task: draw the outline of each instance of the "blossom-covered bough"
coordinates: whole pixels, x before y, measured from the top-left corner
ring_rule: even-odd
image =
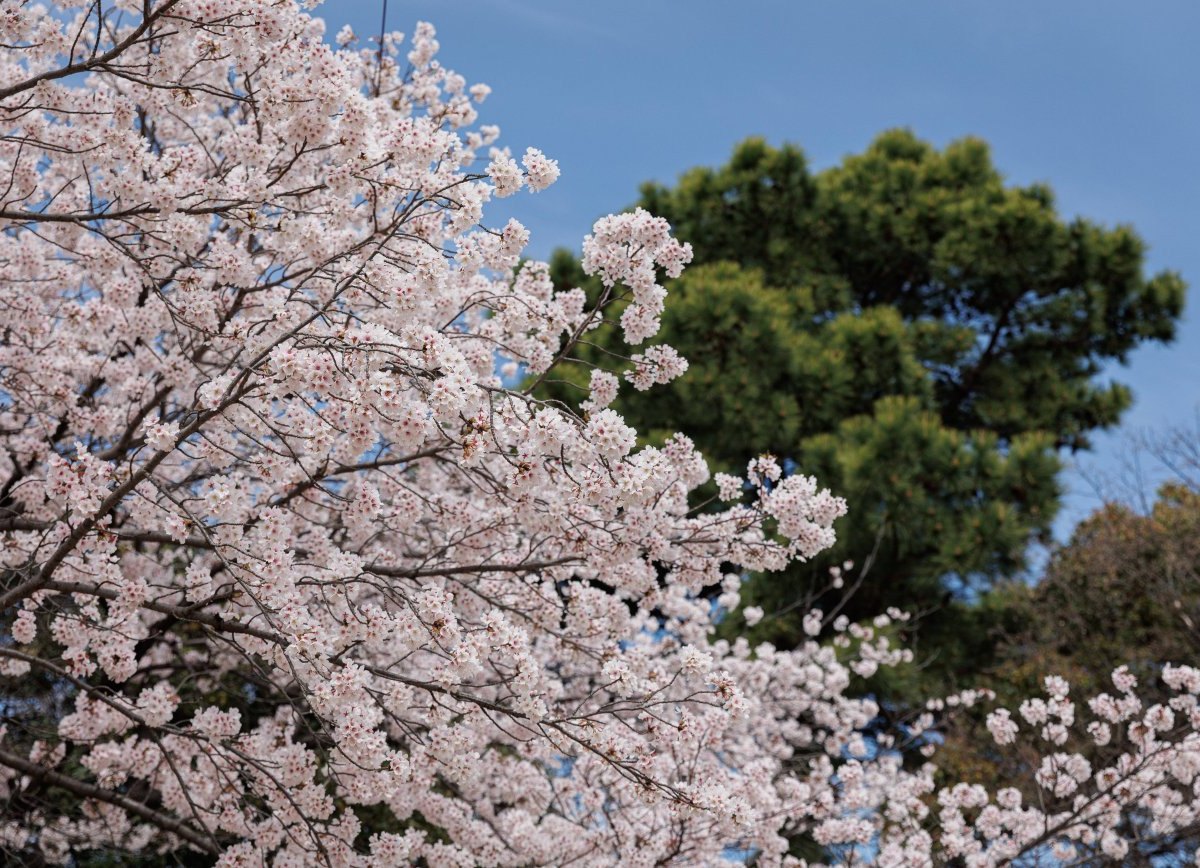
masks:
[[[1170,836],[1192,825],[1196,672],[1171,669],[1178,697],[1143,714],[1132,698],[1098,701],[1106,736],[1131,745],[1111,769],[1090,770],[1054,751],[1038,773],[1048,800],[1035,808],[959,785],[934,794],[933,772],[859,736],[878,709],[846,694],[852,676],[908,659],[878,627],[810,619],[814,640],[793,652],[710,640],[718,613],[735,606],[743,572],[775,570],[828,547],[843,501],[765,457],[742,480],[721,478],[722,508],[688,502],[709,471],[686,437],[644,447],[610,405],[622,384],[613,371],[595,370],[582,417],[513,383],[541,381],[623,299],[627,388],[647,389],[683,373],[687,362],[653,339],[666,294],[659,280],[680,273],[691,253],[645,211],[601,219],[585,242],[584,266],[609,288],[593,306],[581,291],[554,292],[544,264],[521,259],[529,235],[517,221],[487,229],[487,201],[552,184],[559,167],[535,148],[517,160],[476,117],[487,90],[440,66],[431,26],[364,48],[344,29],[330,47],[322,24],[288,0],[63,0],[54,7],[0,0],[0,673],[0,850],[15,859],[81,863],[102,852],[206,856],[225,865],[707,864],[739,853],[777,864],[797,837],[826,846],[840,859],[917,865],[960,855],[987,864],[1075,841],[1081,854],[1127,846],[1131,805]],[[1045,712],[1069,730],[1059,686]],[[1011,738],[1014,719],[995,716],[998,738]]]

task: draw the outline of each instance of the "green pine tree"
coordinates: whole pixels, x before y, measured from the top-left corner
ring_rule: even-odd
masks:
[[[1127,387],[1098,379],[1104,367],[1146,341],[1171,341],[1183,305],[1186,285],[1176,273],[1144,274],[1145,245],[1132,229],[1061,217],[1048,186],[1008,186],[982,141],[968,137],[939,150],[903,130],[884,132],[863,152],[824,172],[811,173],[800,150],[747,139],[724,167],[688,170],[673,187],[645,184],[638,205],[666,218],[696,252],[690,271],[672,283],[660,339],[680,350],[692,363],[684,378],[642,394],[626,388],[616,406],[651,442],[676,429],[691,436],[717,469],[740,473],[757,454],[772,453],[849,500],[835,551],[785,574],[756,576],[744,596],[768,612],[754,634],[786,646],[798,640],[804,601],[827,585],[830,565],[870,557],[871,569],[844,611],[856,618],[899,605],[921,615],[917,649],[937,679],[951,681],[986,651],[985,626],[965,602],[977,591],[1022,569],[1030,541],[1047,536],[1060,501],[1060,453],[1088,448],[1090,431],[1115,425],[1132,400]],[[544,394],[579,401],[590,364],[631,353],[612,324],[590,333],[567,380],[543,385]],[[569,254],[559,251],[551,265],[556,282],[598,292]]]

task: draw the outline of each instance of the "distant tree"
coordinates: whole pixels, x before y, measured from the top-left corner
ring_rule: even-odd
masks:
[[[1072,668],[1101,679],[1115,665],[1128,664],[1150,678],[1162,663],[1189,660],[1200,656],[1200,493],[1174,482],[1164,487],[1150,514],[1142,516],[1121,505],[1107,505],[1078,527],[1070,544],[1055,557],[1046,575],[1033,592],[1024,620],[1025,630],[1005,646],[1006,655],[1019,660],[1036,650],[1072,662]]]
[[[1126,386],[1096,379],[1106,364],[1123,361],[1139,343],[1172,339],[1186,289],[1175,272],[1144,276],[1144,243],[1130,227],[1105,228],[1085,219],[1060,217],[1048,186],[1009,186],[993,165],[985,142],[968,137],[939,150],[901,129],[880,135],[865,152],[821,173],[810,173],[800,149],[750,139],[738,146],[726,166],[688,170],[674,187],[645,184],[638,204],[668,219],[700,264],[672,285],[662,334],[690,360],[691,371],[665,389],[623,395],[616,406],[644,433],[683,429],[715,465],[735,473],[762,452],[790,460],[846,497],[851,510],[834,551],[787,574],[753,582],[746,600],[767,611],[755,634],[789,645],[801,637],[798,600],[825,581],[830,566],[874,550],[871,571],[847,611],[864,615],[901,602],[924,614],[920,646],[941,672],[968,667],[979,637],[974,614],[953,601],[1023,567],[1029,541],[1046,537],[1060,501],[1059,451],[1086,449],[1090,432],[1116,424],[1132,399]],[[576,356],[594,364],[619,347],[612,326],[596,331]],[[553,272],[560,285],[589,285],[569,255],[557,255]],[[575,391],[560,384],[556,394],[569,400]],[[573,375],[583,384],[586,363]]]
[[[1014,691],[1031,680],[1031,673],[1054,670],[1069,676],[1084,689],[1103,685],[1114,666],[1125,665],[1142,680],[1153,684],[1164,663],[1192,660],[1200,654],[1200,473],[1200,428],[1179,427],[1135,439],[1129,447],[1140,463],[1168,470],[1169,479],[1160,486],[1154,502],[1140,509],[1137,491],[1106,503],[1077,527],[1069,543],[1056,551],[1036,585],[1013,587],[1001,595],[1006,614],[998,647],[995,686],[999,692]]]

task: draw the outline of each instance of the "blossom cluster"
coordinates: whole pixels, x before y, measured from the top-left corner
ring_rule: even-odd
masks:
[[[1027,726],[1036,762],[1031,770],[1038,801],[1032,804],[1016,785],[990,793],[981,786],[962,783],[939,791],[937,818],[942,853],[971,865],[1004,865],[1023,856],[1049,864],[1118,863],[1141,848],[1179,841],[1186,842],[1200,817],[1196,799],[1200,792],[1200,669],[1166,664],[1160,677],[1170,696],[1165,703],[1145,704],[1136,693],[1136,681],[1125,666],[1112,672],[1115,694],[1101,693],[1087,698],[1084,713],[1090,720],[1077,719],[1077,704],[1070,696],[1070,685],[1058,675],[1045,677],[1045,696],[1024,700],[1016,715],[1002,708],[988,715],[987,726],[998,747],[1009,748]]]

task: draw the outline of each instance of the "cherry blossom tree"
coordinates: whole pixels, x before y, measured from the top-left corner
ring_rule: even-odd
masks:
[[[1045,852],[1112,855],[1195,826],[1199,673],[1185,667],[1164,671],[1176,698],[1143,711],[1125,680],[1091,704],[1097,719],[1084,736],[1128,745],[1107,769],[1084,768],[1067,747],[1075,721],[1066,683],[1048,682],[1049,698],[990,719],[1000,745],[1043,726],[1046,758],[1032,773],[1048,795],[1037,807],[963,783],[937,790],[933,766],[906,764],[904,746],[933,750],[934,711],[984,698],[975,693],[936,702],[907,729],[907,745],[862,737],[878,708],[847,693],[853,678],[911,658],[886,636],[897,611],[864,625],[814,612],[805,623],[813,640],[793,652],[711,640],[715,620],[735,605],[744,573],[776,571],[831,546],[843,501],[765,456],[720,484],[722,504],[693,502],[709,470],[686,437],[646,446],[609,406],[620,388],[649,389],[684,373],[687,361],[654,339],[666,295],[659,278],[678,275],[691,253],[644,210],[601,219],[585,242],[584,267],[608,288],[594,306],[578,290],[555,292],[545,264],[521,259],[529,235],[517,220],[489,228],[483,213],[490,199],[551,186],[559,166],[533,147],[517,158],[476,115],[489,90],[441,66],[432,26],[363,46],[348,29],[327,43],[323,24],[289,0],[61,0],[54,6],[0,2],[0,538],[0,716],[0,847],[15,860],[77,865],[111,852],[239,865],[704,864],[745,853],[766,865],[789,861],[790,842],[806,837],[843,862],[992,864]],[[531,395],[620,298],[633,367],[625,382],[596,369],[582,416]],[[715,608],[700,591],[723,589]]]

